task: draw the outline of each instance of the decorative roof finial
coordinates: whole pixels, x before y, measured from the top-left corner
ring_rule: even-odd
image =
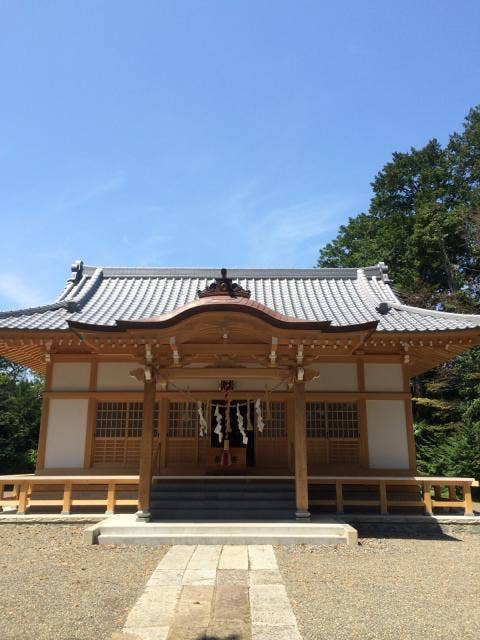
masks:
[[[245,289],[236,283],[232,282],[232,279],[227,277],[227,268],[221,268],[221,278],[215,278],[215,280],[203,290],[198,292],[198,297],[200,298],[214,296],[229,296],[233,298],[238,297],[250,298],[251,292]]]

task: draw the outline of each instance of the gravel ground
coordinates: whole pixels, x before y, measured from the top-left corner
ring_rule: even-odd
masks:
[[[121,629],[129,611],[142,591],[148,578],[168,547],[162,546],[88,546],[81,541],[84,526],[62,525],[0,525],[0,640],[109,640],[113,631]]]
[[[275,547],[277,558],[304,640],[478,640],[480,636],[480,534],[464,532],[453,532],[441,539],[361,539],[359,547],[327,546],[309,546]]]

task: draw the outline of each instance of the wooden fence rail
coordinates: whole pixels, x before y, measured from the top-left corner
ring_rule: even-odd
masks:
[[[113,514],[117,506],[137,506],[138,482],[138,476],[14,476],[0,476],[0,506],[17,507],[17,514],[25,514],[29,507],[44,507],[61,506],[61,514],[69,514],[72,507],[82,507],[105,506],[105,511],[107,515]],[[34,493],[47,494],[53,491],[63,494],[61,498],[36,498]],[[122,490],[135,491],[135,498],[121,498],[117,496],[117,491]],[[5,491],[6,485],[14,488],[9,492]],[[94,493],[97,497],[84,495],[89,492]],[[82,497],[75,497],[77,493],[82,493]],[[98,497],[99,493],[103,493],[103,497]]]
[[[479,484],[473,478],[411,477],[352,477],[310,476],[308,480],[311,506],[328,506],[341,515],[346,507],[377,507],[382,514],[387,514],[391,508],[402,507],[420,507],[430,516],[435,508],[462,508],[465,515],[473,515],[471,488]],[[118,506],[137,506],[139,476],[50,476],[16,475],[14,476],[0,476],[0,507],[7,506],[16,508],[18,514],[25,514],[30,507],[45,507],[60,506],[62,514],[69,514],[72,507],[92,507],[105,506],[105,514],[113,514]],[[334,496],[320,499],[315,498],[313,488],[319,485],[332,486]],[[392,495],[395,488],[409,488],[408,496],[399,499]],[[47,494],[53,491],[63,494],[61,498],[35,497],[35,494]],[[118,491],[135,492],[133,498],[118,497]],[[448,498],[442,498],[442,488],[447,488]],[[293,479],[290,475],[283,478],[277,475],[277,479]],[[360,497],[354,495],[360,490],[364,495]],[[87,493],[94,493],[97,497],[90,497]],[[8,492],[5,487],[12,487]]]
[[[473,515],[473,508],[471,488],[480,484],[475,479],[469,478],[423,477],[335,477],[311,476],[308,481],[310,486],[321,485],[331,485],[335,487],[335,497],[323,499],[311,498],[308,503],[312,506],[333,506],[338,514],[343,514],[345,506],[378,507],[381,514],[387,514],[392,507],[422,507],[427,515],[433,515],[433,508],[464,508],[464,515]],[[345,492],[345,487],[360,487],[377,490],[377,497],[347,498]],[[395,487],[411,488],[412,497],[407,499],[396,499],[389,496],[389,491]],[[441,498],[443,486],[448,489],[448,499]],[[432,488],[435,494],[432,498]]]

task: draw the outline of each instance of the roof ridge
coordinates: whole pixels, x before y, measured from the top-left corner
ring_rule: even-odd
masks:
[[[275,268],[227,268],[228,277],[235,278],[257,278],[268,277],[289,278],[333,277],[356,278],[357,271],[356,267],[314,267],[310,268],[291,268],[287,269]],[[105,277],[136,277],[160,276],[181,277],[201,277],[212,278],[219,277],[220,268],[180,267],[97,267],[86,265],[82,268],[84,273],[91,275],[100,268]],[[385,267],[382,262],[377,265],[364,267],[365,273],[369,276],[380,276],[385,273]]]
[[[68,301],[76,303],[81,307],[90,299],[97,289],[102,279],[103,273],[102,268],[96,268],[92,275],[88,277],[88,274],[86,274],[90,281],[84,284],[81,289],[79,293],[68,299],[70,300]]]

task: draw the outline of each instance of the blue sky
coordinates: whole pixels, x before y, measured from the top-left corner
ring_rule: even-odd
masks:
[[[341,2],[260,0],[51,2],[0,1],[0,310],[52,301],[62,287],[71,262],[79,257],[89,264],[107,265],[309,267],[315,264],[319,248],[334,236],[340,223],[368,207],[371,179],[395,151],[421,145],[436,135],[442,142],[460,125],[469,108],[480,102],[480,3],[476,0],[345,1]]]

